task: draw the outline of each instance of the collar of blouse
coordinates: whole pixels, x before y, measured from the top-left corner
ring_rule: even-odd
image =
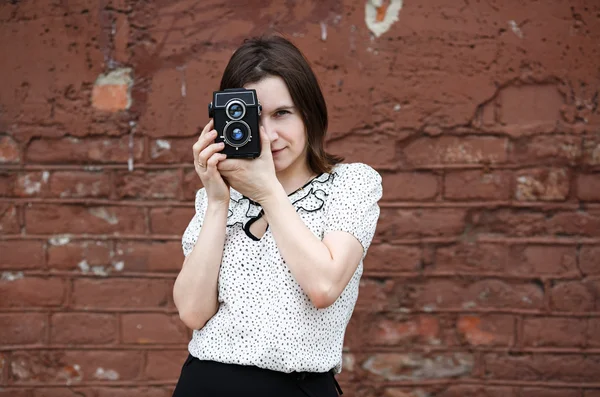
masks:
[[[332,182],[337,175],[334,171],[330,173],[323,173],[312,179],[303,186],[290,194],[288,196],[297,211],[313,212],[321,209],[324,205],[327,194],[323,189],[324,185]],[[259,203],[252,200],[231,188],[227,226],[232,226],[238,223],[244,225],[249,219],[257,217],[261,214],[262,209]]]

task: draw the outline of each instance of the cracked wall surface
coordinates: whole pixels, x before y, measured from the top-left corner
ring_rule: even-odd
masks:
[[[183,258],[179,239],[193,212],[193,196],[200,185],[190,157],[192,145],[207,119],[207,104],[232,51],[248,36],[277,31],[293,40],[307,56],[322,85],[331,118],[326,147],[350,162],[367,162],[383,175],[384,192],[380,222],[367,258],[358,304],[346,334],[343,371],[339,378],[346,395],[366,397],[533,396],[597,397],[600,387],[600,4],[595,0],[308,0],[304,1],[130,0],[13,0],[0,3],[1,88],[0,93],[0,396],[169,396],[182,364],[190,332],[179,320],[170,294]]]

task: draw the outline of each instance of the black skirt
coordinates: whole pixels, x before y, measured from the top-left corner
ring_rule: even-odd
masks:
[[[254,367],[201,360],[189,355],[184,364],[172,397],[312,397],[336,397],[343,393],[332,371],[323,373],[299,372],[286,373]]]

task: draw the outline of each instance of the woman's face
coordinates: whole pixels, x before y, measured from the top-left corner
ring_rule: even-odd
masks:
[[[265,129],[271,143],[271,148],[276,173],[293,174],[297,172],[302,173],[306,172],[307,164],[307,157],[306,153],[307,143],[305,127],[299,109],[295,107],[288,89],[283,79],[278,76],[268,76],[257,82],[246,85],[245,88],[255,89],[262,107],[261,124]]]

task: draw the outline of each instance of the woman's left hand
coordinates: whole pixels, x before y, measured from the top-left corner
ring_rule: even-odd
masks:
[[[247,197],[259,203],[271,194],[276,189],[279,182],[276,176],[274,164],[270,145],[270,141],[262,125],[260,128],[261,150],[260,156],[254,159],[228,159],[220,161],[217,168],[221,174],[227,181],[231,187]]]

